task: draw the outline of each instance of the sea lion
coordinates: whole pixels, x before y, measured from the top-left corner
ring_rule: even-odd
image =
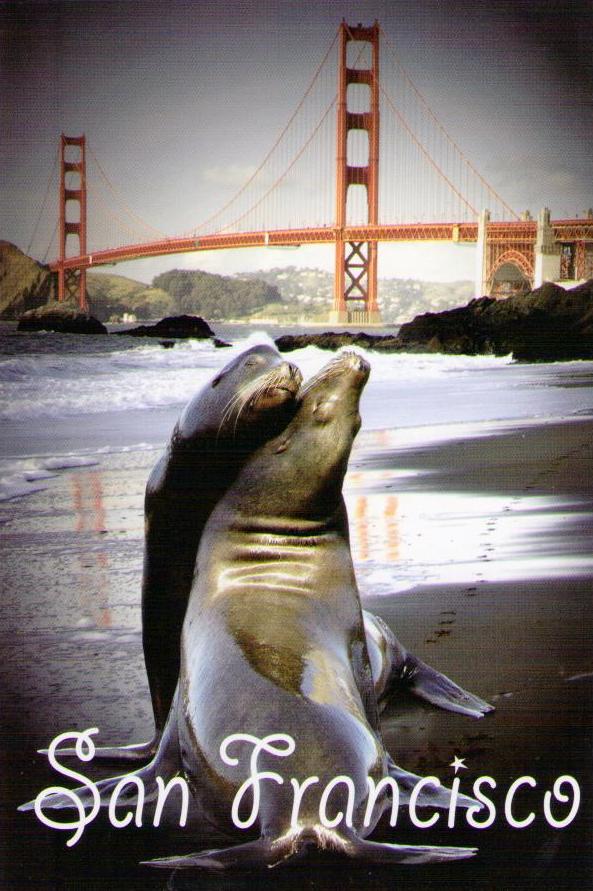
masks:
[[[282,865],[314,848],[381,863],[415,863],[465,858],[474,855],[474,848],[398,845],[366,841],[390,800],[383,788],[370,815],[367,810],[373,785],[397,781],[401,801],[408,801],[420,778],[395,766],[383,748],[360,604],[349,547],[343,533],[342,484],[353,440],[360,425],[359,400],[370,366],[357,354],[343,353],[306,387],[297,412],[281,434],[265,443],[250,457],[209,518],[202,535],[196,573],[183,626],[179,684],[158,752],[151,763],[133,774],[154,798],[157,778],[166,779],[182,769],[195,798],[214,825],[236,835],[238,819],[230,819],[238,796],[253,777],[253,742],[284,736],[295,743],[289,757],[275,758],[271,745],[262,751],[257,767],[262,780],[255,822],[259,838],[233,847],[149,862],[160,867],[245,868]],[[419,803],[449,808],[451,792],[439,786],[424,790]],[[104,806],[121,780],[117,776],[97,784]],[[44,807],[71,807],[71,798],[59,793],[46,800]],[[75,790],[84,807],[93,803],[87,787]],[[459,794],[457,806],[481,808],[477,801]],[[324,820],[329,797],[331,791],[331,821]],[[134,791],[124,799],[128,805],[138,798]]]
[[[164,453],[156,463],[148,479],[145,495],[145,542],[142,587],[142,628],[144,653],[155,723],[155,735],[150,742],[126,746],[97,749],[97,756],[126,760],[143,760],[154,755],[167,718],[178,679],[181,629],[194,573],[197,552],[203,528],[212,510],[235,477],[247,457],[262,443],[283,429],[295,408],[295,399],[302,380],[299,369],[282,358],[275,348],[267,345],[257,345],[245,351],[226,365],[196,394],[183,410]],[[73,750],[65,750],[60,754],[74,754]]]
[[[178,677],[181,628],[193,578],[196,556],[205,522],[251,452],[282,429],[295,409],[295,398],[303,377],[294,365],[284,362],[276,350],[264,344],[251,348],[229,363],[189,401],[174,429],[165,453],[159,458],[148,479],[145,496],[145,542],[142,587],[142,621],[144,653],[155,722],[155,734],[148,743],[97,748],[96,757],[127,761],[146,760],[154,755],[165,724]],[[416,695],[440,707],[479,718],[493,708],[407,652],[380,617],[362,611],[377,699],[383,708],[390,696],[403,686]],[[349,543],[348,517],[343,499],[335,524]],[[62,749],[60,755],[76,755],[75,749]]]

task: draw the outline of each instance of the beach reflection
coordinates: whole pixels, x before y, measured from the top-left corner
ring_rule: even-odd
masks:
[[[108,602],[109,582],[109,558],[107,550],[102,547],[91,546],[85,551],[81,550],[78,556],[79,569],[77,586],[82,613],[98,628],[106,629],[112,627],[112,617]],[[93,533],[91,540],[107,532],[107,516],[104,502],[102,476],[101,471],[94,471],[72,474],[70,482],[74,527],[76,533]]]
[[[76,593],[76,602],[72,602],[73,612],[68,618],[68,625],[73,628],[76,639],[80,642],[126,643],[128,633],[138,631],[139,589],[142,550],[141,539],[143,529],[142,490],[137,487],[144,484],[145,469],[134,475],[132,488],[127,492],[109,470],[94,468],[90,470],[76,470],[68,474],[68,496],[65,505],[65,517],[71,530],[69,538],[75,557],[71,565],[72,579],[69,584]],[[123,482],[130,477],[128,470]]]
[[[478,581],[498,581],[583,575],[593,570],[590,542],[593,516],[589,500],[575,495],[534,494],[529,492],[497,494],[473,492],[439,491],[439,473],[423,474],[422,486],[418,485],[418,471],[366,468],[362,461],[346,478],[345,497],[349,515],[352,552],[362,589],[369,587],[373,592],[387,594],[408,589],[420,583],[466,583]],[[389,444],[389,431],[381,431],[384,443]]]

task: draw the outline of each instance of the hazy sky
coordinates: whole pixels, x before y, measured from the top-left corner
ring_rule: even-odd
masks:
[[[241,172],[259,164],[296,106],[344,16],[349,23],[380,21],[412,78],[471,161],[514,208],[537,210],[547,204],[555,217],[580,216],[593,202],[593,0],[433,0],[334,2],[139,0],[89,2],[0,2],[0,148],[2,167],[0,237],[27,249],[62,131],[74,136],[84,132],[98,159],[133,211],[160,230],[172,234],[188,230],[226,200]],[[167,257],[120,265],[116,271],[145,280],[173,266],[234,272],[266,266],[290,264],[332,266],[332,249],[314,248],[297,251],[244,251]],[[443,279],[472,277],[473,253],[471,247],[381,249],[379,274]]]

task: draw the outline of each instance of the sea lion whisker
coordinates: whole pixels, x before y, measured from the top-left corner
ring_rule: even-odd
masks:
[[[239,417],[245,405],[249,402],[253,395],[254,386],[258,382],[250,382],[244,385],[233,395],[224,408],[221,416],[221,420],[217,432],[217,440],[223,428],[230,420],[236,408],[240,407],[235,420],[235,429]]]
[[[322,384],[331,381],[334,377],[338,377],[342,372],[336,363],[329,366],[326,366],[319,375],[313,377],[302,387],[299,395],[301,398],[309,392],[311,388]]]
[[[225,418],[225,421],[230,421],[234,409],[238,406],[238,411],[235,418],[233,426],[233,438],[235,438],[238,424],[242,413],[248,406],[252,406],[257,400],[263,390],[264,385],[258,378],[256,380],[245,386],[237,395]]]

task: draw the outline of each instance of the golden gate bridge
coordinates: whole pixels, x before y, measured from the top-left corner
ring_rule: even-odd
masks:
[[[520,217],[474,167],[438,119],[397,58],[393,45],[379,24],[350,26],[344,20],[295,110],[265,158],[237,192],[219,210],[190,231],[171,237],[146,223],[130,209],[101,166],[84,137],[62,136],[54,170],[59,169],[57,223],[44,259],[58,252],[50,267],[58,276],[58,300],[73,298],[86,310],[86,269],[139,258],[177,253],[266,246],[335,245],[334,301],[330,321],[368,323],[381,321],[377,295],[377,253],[379,242],[438,241],[476,245],[476,296],[492,292],[497,274],[510,267],[531,287],[546,280],[593,278],[593,212],[584,218],[553,220],[545,208],[534,221],[527,212]],[[48,203],[50,180],[34,233]],[[92,206],[91,226],[86,214]]]

